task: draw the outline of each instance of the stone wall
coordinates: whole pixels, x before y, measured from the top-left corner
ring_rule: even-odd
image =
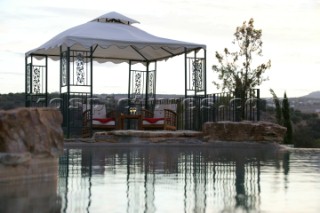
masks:
[[[244,141],[265,142],[272,142],[281,143],[283,142],[283,138],[286,132],[286,128],[274,123],[266,122],[233,122],[225,121],[223,122],[208,122],[203,125],[204,140],[208,142],[225,141],[231,141],[240,142]]]

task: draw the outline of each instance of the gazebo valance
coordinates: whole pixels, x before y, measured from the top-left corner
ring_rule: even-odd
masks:
[[[180,41],[154,36],[132,25],[134,23],[139,23],[139,22],[115,12],[111,12],[90,21],[86,23],[69,29],[59,34],[41,46],[26,53],[26,56],[33,55],[39,58],[42,56],[47,56],[54,60],[60,60],[61,47],[65,49],[68,47],[78,50],[88,50],[93,47],[93,53],[92,58],[96,61],[101,62],[105,62],[109,61],[117,63],[131,60],[136,61],[154,61],[166,59],[178,55],[200,49],[206,49],[205,45]]]

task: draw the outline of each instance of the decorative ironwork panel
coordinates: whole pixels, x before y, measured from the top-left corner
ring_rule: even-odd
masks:
[[[32,78],[33,80],[32,81],[33,93],[37,93],[36,94],[41,92],[40,87],[41,89],[40,74],[41,76],[40,72],[40,68],[38,67],[33,67],[33,78]]]
[[[147,109],[149,109],[149,102],[150,100],[154,100],[156,97],[156,64],[155,62],[145,63],[138,62],[138,63],[130,61],[129,80],[129,92],[128,96],[131,102],[145,107]],[[151,65],[152,69],[150,71],[150,67]]]
[[[63,52],[62,54],[61,61],[61,84],[62,86],[66,86],[67,84],[67,63],[68,61],[67,56],[67,52]]]
[[[155,84],[155,74],[154,72],[150,72],[149,74],[148,83],[148,96],[149,98],[153,98],[154,96],[154,92],[155,86],[154,88]]]
[[[82,53],[78,53],[76,59],[75,64],[76,62],[76,84],[79,85],[83,85],[85,83],[85,79],[84,64],[84,58]]]
[[[205,88],[206,86],[205,80],[206,82],[205,67],[205,58],[200,58],[190,57],[186,59],[188,60],[187,67],[187,71],[186,76],[187,74],[187,80],[186,91],[191,92],[188,94],[195,95],[199,95],[202,94],[203,96],[206,90]]]
[[[192,89],[198,91],[202,90],[203,88],[203,73],[202,66],[203,68],[202,61],[199,59],[197,59],[193,61],[192,66],[193,66],[192,73]]]
[[[134,81],[134,95],[137,96],[141,95],[142,79],[142,73],[140,72],[135,72]]]
[[[46,76],[46,67],[44,66],[37,66],[30,64],[27,65],[26,76],[27,74],[26,83],[26,93],[29,94],[33,94],[46,93],[45,89],[46,87],[46,80],[45,82]]]

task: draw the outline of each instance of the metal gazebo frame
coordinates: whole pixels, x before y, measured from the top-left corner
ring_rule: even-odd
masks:
[[[184,54],[185,68],[185,97],[204,97],[207,95],[206,74],[206,46],[201,44],[197,44],[156,37],[130,25],[133,23],[140,23],[134,20],[112,11],[89,22],[67,30],[59,34],[40,47],[26,53],[25,62],[25,83],[26,107],[52,106],[54,102],[58,104],[63,114],[63,125],[66,136],[72,135],[73,127],[79,126],[81,122],[77,120],[75,115],[77,106],[90,100],[93,100],[93,61],[104,62],[127,62],[129,66],[128,95],[128,100],[134,99],[138,96],[144,100],[146,109],[150,99],[156,99],[156,85],[157,61],[164,60],[179,55]],[[48,58],[60,61],[60,97],[55,99],[50,99],[48,92]],[[138,63],[143,64],[145,68],[144,70],[137,70],[132,67]],[[108,38],[109,34],[106,34],[109,29],[112,37],[114,33],[119,33],[116,37]],[[83,38],[92,31],[93,37]],[[122,33],[131,30],[128,36]],[[118,37],[125,38],[120,41]],[[134,37],[129,36],[135,33]],[[79,31],[79,35],[74,34]]]

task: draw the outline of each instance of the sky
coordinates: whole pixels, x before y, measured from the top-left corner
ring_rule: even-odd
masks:
[[[82,24],[108,12],[114,11],[139,21],[135,26],[152,34],[162,37],[207,45],[207,93],[221,92],[215,88],[212,82],[216,77],[211,68],[217,62],[214,56],[216,51],[221,52],[225,47],[234,48],[233,43],[235,28],[251,18],[255,19],[255,28],[262,29],[263,57],[256,59],[265,62],[270,59],[272,64],[271,68],[264,75],[270,79],[260,86],[261,96],[270,97],[269,89],[272,88],[280,98],[285,91],[289,97],[298,97],[320,90],[320,23],[320,0],[221,0],[123,0],[119,1],[99,0],[81,1],[77,0],[0,0],[0,94],[24,92],[25,78],[25,53],[41,45],[59,33],[72,27]],[[109,63],[94,67],[94,93],[126,93],[128,84],[128,64],[117,65]],[[157,80],[157,93],[178,94],[184,94],[183,59],[177,57],[158,63]],[[56,63],[49,61],[49,92],[59,91],[59,67]]]

